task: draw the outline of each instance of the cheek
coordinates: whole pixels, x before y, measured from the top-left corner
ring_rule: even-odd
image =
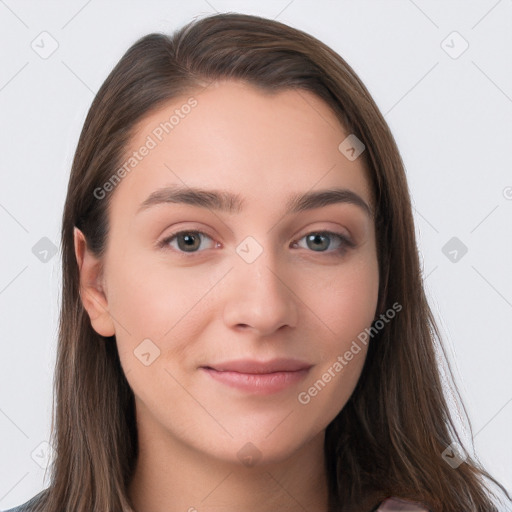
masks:
[[[342,348],[373,322],[376,312],[379,287],[379,273],[376,258],[369,257],[358,259],[345,266],[340,266],[339,271],[326,275],[323,281],[315,286],[316,292],[314,296],[314,306],[322,319],[329,328],[331,335],[337,342],[337,347]]]
[[[116,263],[110,265],[108,276],[108,296],[109,310],[116,318],[123,319],[128,330],[144,336],[159,338],[184,316],[208,289],[212,276],[204,276],[201,270],[189,268],[172,267],[154,259],[134,254],[127,250],[123,258],[111,257]]]
[[[344,406],[355,388],[364,364],[370,339],[365,330],[370,327],[375,317],[378,297],[379,279],[377,258],[360,259],[332,274],[321,281],[316,280],[315,293],[312,297],[312,310],[316,308],[315,313],[323,320],[318,324],[329,327],[321,330],[325,335],[314,338],[322,357],[321,361],[299,395],[298,402],[312,411],[321,409],[332,420]]]
[[[164,359],[178,361],[185,367],[187,366],[187,355],[194,339],[199,339],[205,324],[210,318],[206,309],[211,301],[208,293],[225,273],[224,269],[205,266],[175,267],[153,259],[140,257],[126,250],[123,258],[112,255],[111,261],[116,262],[108,267],[108,298],[109,310],[116,325],[116,337],[120,355],[125,368],[131,367],[134,363],[138,366],[139,362],[134,356],[143,341],[149,339],[157,347],[152,349],[161,355],[155,362],[161,364]]]

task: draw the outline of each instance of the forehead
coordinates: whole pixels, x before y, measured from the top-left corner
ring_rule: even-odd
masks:
[[[215,83],[174,99],[143,118],[138,124],[126,151],[124,163],[132,159],[134,164],[116,188],[113,202],[121,202],[136,209],[149,193],[160,187],[176,184],[185,186],[231,190],[277,206],[291,192],[305,192],[312,189],[339,186],[350,188],[371,202],[371,193],[362,157],[351,162],[339,149],[340,143],[349,135],[329,106],[313,93],[303,90],[287,89],[269,93],[242,82],[229,80]]]

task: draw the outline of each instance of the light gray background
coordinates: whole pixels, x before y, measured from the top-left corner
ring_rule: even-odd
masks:
[[[476,452],[489,471],[512,491],[512,380],[511,373],[512,353],[510,321],[512,310],[512,165],[512,0],[452,1],[244,1],[86,1],[48,2],[0,0],[0,107],[1,111],[0,190],[1,263],[0,268],[1,359],[0,366],[0,510],[25,502],[49,483],[42,468],[49,452],[45,444],[49,436],[60,283],[60,255],[43,262],[31,250],[43,236],[59,246],[60,221],[71,162],[84,118],[96,91],[123,53],[138,37],[153,31],[171,32],[194,17],[218,11],[236,11],[272,17],[313,34],[337,50],[361,76],[388,121],[405,162],[412,197],[428,296],[440,325],[472,423]],[[469,249],[454,263],[441,250],[455,236]],[[37,54],[51,49],[51,37],[57,41],[58,49],[46,59]],[[458,57],[466,40],[470,47]]]

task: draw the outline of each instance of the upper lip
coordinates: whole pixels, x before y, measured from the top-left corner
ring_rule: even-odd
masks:
[[[218,371],[229,371],[252,374],[263,374],[287,371],[289,372],[302,370],[311,368],[312,364],[295,359],[290,359],[280,358],[267,361],[262,361],[243,359],[223,362],[201,366],[204,368],[209,368]]]

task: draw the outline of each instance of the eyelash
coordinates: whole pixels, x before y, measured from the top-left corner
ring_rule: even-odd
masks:
[[[353,248],[357,245],[345,236],[339,233],[325,230],[313,231],[306,234],[297,240],[299,241],[311,235],[333,236],[338,238],[340,241],[340,247],[333,250],[321,251],[310,251],[310,252],[338,257],[343,256],[349,249]],[[197,234],[205,236],[213,240],[212,238],[202,231],[194,230],[182,230],[171,234],[158,243],[159,248],[173,250],[183,255],[187,255],[191,256],[202,251],[188,252],[178,249],[172,249],[169,247],[169,243],[180,235],[185,234]],[[292,244],[298,244],[295,240]]]

